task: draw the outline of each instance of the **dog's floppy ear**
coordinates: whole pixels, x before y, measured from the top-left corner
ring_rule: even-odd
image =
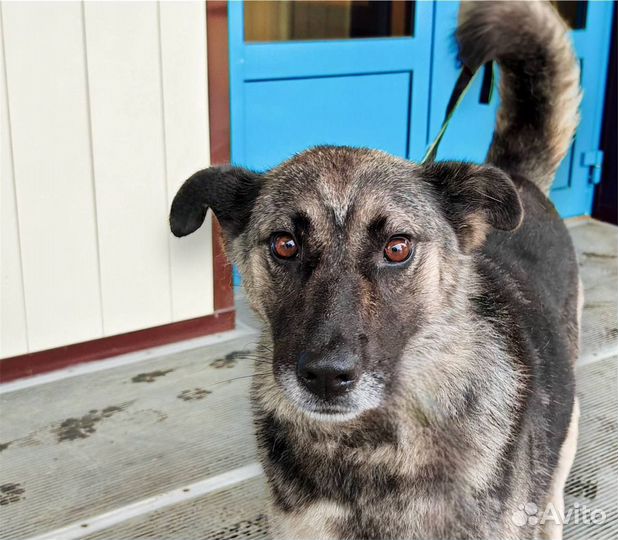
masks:
[[[262,185],[262,176],[242,168],[228,167],[213,167],[199,171],[186,180],[177,193],[172,203],[169,220],[172,233],[178,237],[185,236],[194,232],[201,226],[205,218],[208,208],[212,209],[227,236],[233,238],[242,232],[249,220],[253,205]]]
[[[462,251],[468,252],[482,245],[490,226],[500,230],[509,231],[516,229],[523,219],[523,208],[514,183],[504,171],[490,165],[479,166],[467,163],[449,162],[438,162],[424,165],[422,171],[423,177],[433,188],[437,194],[444,213],[457,234]]]

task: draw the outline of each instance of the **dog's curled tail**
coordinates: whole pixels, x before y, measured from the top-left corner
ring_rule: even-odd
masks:
[[[558,166],[567,153],[579,120],[578,108],[581,98],[579,83],[579,64],[573,50],[566,25],[557,12],[547,1],[506,1],[502,2],[462,1],[456,35],[459,46],[460,60],[473,71],[492,59],[499,64],[501,73],[500,93],[501,101],[493,140],[486,160],[510,173],[523,175],[535,183],[544,193],[548,193]]]

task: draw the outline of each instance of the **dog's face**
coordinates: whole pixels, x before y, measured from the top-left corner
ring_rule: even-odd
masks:
[[[176,196],[170,218],[172,230],[179,237],[199,228],[210,206],[222,225],[229,254],[240,269],[251,304],[264,319],[274,344],[272,370],[280,390],[296,407],[317,418],[346,419],[381,405],[397,388],[403,354],[415,346],[414,337],[448,305],[468,254],[481,244],[489,227],[511,230],[521,221],[521,206],[513,182],[496,168],[447,163],[421,166],[374,151],[323,146],[304,153],[262,176],[240,169],[206,169],[189,179]]]

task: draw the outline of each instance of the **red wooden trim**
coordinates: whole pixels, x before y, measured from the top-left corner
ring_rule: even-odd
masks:
[[[206,3],[207,31],[208,80],[210,140],[210,148],[211,162],[216,165],[229,163],[231,158],[230,153],[231,136],[230,127],[229,59],[228,40],[228,1],[210,0]],[[224,251],[220,235],[220,228],[215,218],[213,229],[213,244],[214,304],[215,310],[228,309],[234,307],[232,267]]]
[[[233,329],[235,325],[235,310],[228,310],[207,316],[128,333],[18,356],[7,358],[0,360],[0,382],[6,382],[20,378],[44,373],[77,364],[89,362],[174,342],[184,340]]]
[[[211,162],[215,164],[225,164],[230,162],[230,147],[231,143],[230,132],[230,112],[228,26],[228,10],[227,1],[215,0],[209,0],[206,4],[207,28],[208,87],[210,138]]]

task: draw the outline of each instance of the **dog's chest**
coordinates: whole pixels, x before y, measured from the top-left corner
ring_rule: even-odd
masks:
[[[321,538],[402,538],[445,537],[447,531],[463,531],[481,537],[480,529],[488,525],[487,512],[494,514],[495,510],[481,493],[471,491],[468,477],[463,472],[467,469],[478,470],[481,465],[475,458],[474,463],[461,461],[458,456],[448,456],[443,448],[439,448],[430,436],[402,437],[401,429],[391,432],[366,430],[346,436],[320,437],[305,430],[297,432],[289,425],[283,424],[271,418],[271,422],[259,424],[262,456],[273,497],[273,520],[277,529],[285,538],[305,538],[303,531],[311,531],[310,523],[319,524]]]

